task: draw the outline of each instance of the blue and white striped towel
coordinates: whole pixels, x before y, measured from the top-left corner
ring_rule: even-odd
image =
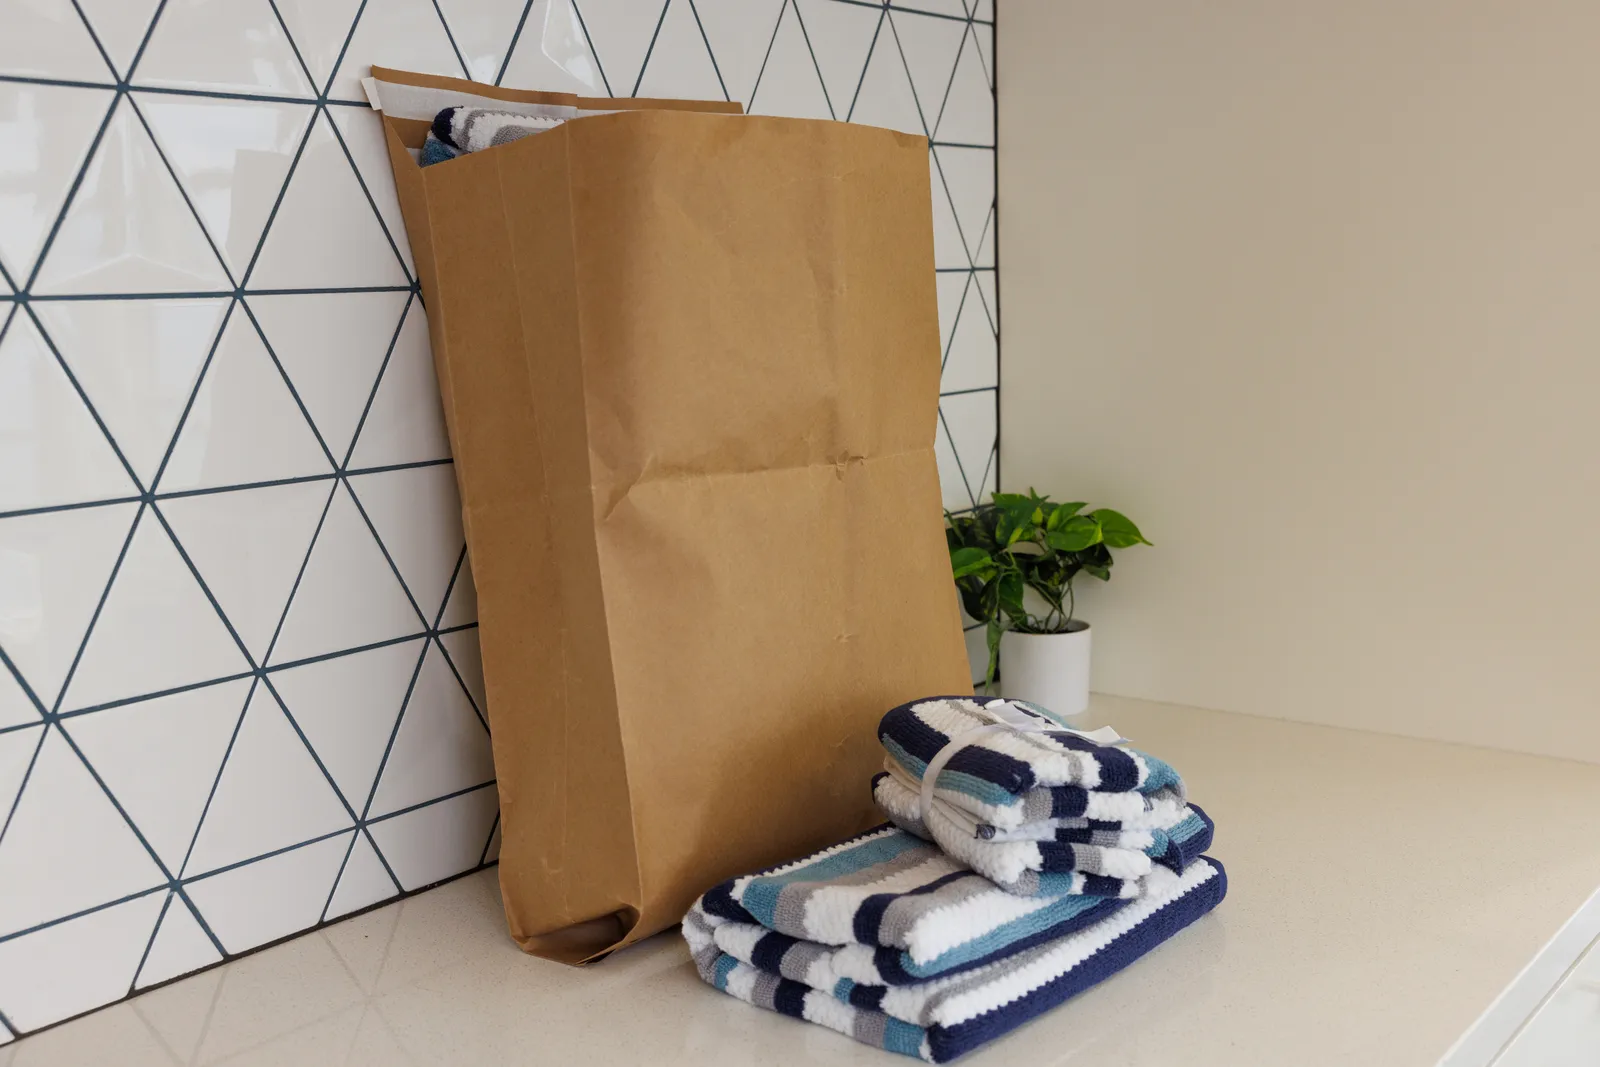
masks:
[[[1132,828],[1148,828],[1181,807],[1186,797],[1182,780],[1169,764],[1134,749],[1102,745],[1063,729],[1040,732],[1007,731],[985,735],[955,753],[939,774],[934,795],[966,813],[974,825],[1004,832],[1046,820],[1086,818],[1120,822]],[[994,724],[998,719],[984,710],[991,699],[953,696],[924,698],[892,709],[880,722],[878,736],[891,761],[913,782],[920,783],[925,767],[951,739],[977,727]],[[1053,721],[1012,702],[1009,708],[1052,726]]]
[[[1160,866],[1180,872],[1211,845],[1215,825],[1198,806],[1182,806],[1164,829],[1130,830],[1117,823],[1091,823],[1083,827],[1057,827],[1047,830],[1025,826],[999,840],[977,837],[951,817],[948,803],[935,799],[925,822],[920,811],[921,795],[897,768],[873,777],[874,796],[880,808],[901,828],[939,845],[941,849],[1009,892],[1030,896],[1074,891],[1075,882],[1065,882],[1074,873],[1085,875],[1083,891],[1118,897],[1139,896],[1147,890],[1142,881]]]
[[[1226,874],[1216,861],[1202,857],[1180,875],[1165,872],[1170,881],[1162,890],[1125,905],[1103,900],[1099,907],[1115,909],[1089,924],[993,957],[982,964],[911,984],[875,984],[848,977],[842,949],[788,942],[772,943],[763,935],[718,936],[729,923],[705,900],[685,917],[683,931],[702,979],[745,1002],[828,1027],[864,1043],[938,1063],[947,1062],[999,1036],[1117,972],[1214,908],[1226,893]],[[799,862],[813,872],[830,857],[821,854]],[[848,852],[858,848],[867,837],[838,847]]]

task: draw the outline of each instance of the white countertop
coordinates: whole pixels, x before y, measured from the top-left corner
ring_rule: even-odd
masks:
[[[1431,1067],[1600,883],[1600,766],[1112,698],[1097,698],[1093,715],[1177,766],[1218,827],[1213,852],[1227,867],[1231,892],[1219,909],[1125,972],[964,1060],[971,1064],[1227,1067],[1287,1064]],[[143,1064],[729,1064],[893,1064],[898,1060],[833,1033],[737,1003],[700,983],[675,932],[660,936],[581,971],[522,955],[506,936],[492,870],[323,929],[0,1049],[0,1067],[89,1062]]]

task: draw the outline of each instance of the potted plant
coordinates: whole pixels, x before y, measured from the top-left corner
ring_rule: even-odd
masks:
[[[946,513],[946,534],[954,578],[964,608],[971,617],[986,626],[988,654],[985,689],[992,692],[999,662],[1004,661],[1002,684],[1005,696],[1034,703],[1061,715],[1077,715],[1088,709],[1090,624],[1074,617],[1074,579],[1082,572],[1109,581],[1113,550],[1149,543],[1131,519],[1107,507],[1085,512],[1083,502],[1056,503],[1030,489],[1027,494],[993,493],[992,501],[960,514]]]

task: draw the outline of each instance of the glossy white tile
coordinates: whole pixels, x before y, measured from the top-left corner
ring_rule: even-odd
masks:
[[[791,4],[802,18],[812,57],[821,74],[835,117],[841,121],[849,117],[856,102],[866,64],[880,31],[888,38],[891,32],[884,22],[884,12],[871,6],[838,3],[834,0],[792,0]]]
[[[938,270],[970,269],[972,261],[967,251],[942,172],[931,151],[929,158],[935,263]]]
[[[723,86],[696,14],[689,4],[681,1],[668,5],[654,36],[649,58],[642,70],[635,95],[668,99],[724,100]]]
[[[226,291],[233,285],[131,103],[124,98],[118,104],[40,268],[34,291],[43,294],[67,294]]]
[[[654,33],[667,6],[668,0],[588,0],[577,4],[611,96],[632,96]]]
[[[3,14],[5,33],[0,36],[0,74],[105,82],[112,80],[111,72],[70,0],[8,0]]]
[[[270,683],[349,805],[358,813],[365,812],[384,756],[419,667],[423,639],[419,638],[320,660],[270,674]]]
[[[488,844],[499,804],[495,785],[488,786],[371,824],[369,828],[375,842],[403,887],[409,892],[478,865]]]
[[[978,45],[980,27],[968,27],[963,40],[961,52],[951,75],[948,90],[940,106],[934,138],[939,141],[992,146],[995,142],[995,117],[992,94],[989,90],[987,70]]]
[[[947,357],[958,311],[968,297],[968,292],[970,273],[947,272],[936,274],[937,303],[940,326],[940,343],[941,359]]]
[[[415,610],[347,490],[341,487],[334,495],[287,614],[281,635],[270,659],[276,665],[420,633],[427,624]]]
[[[934,188],[937,195],[940,177],[954,212],[964,245],[972,254],[974,266],[992,266],[992,210],[995,198],[994,152],[990,149],[938,146],[932,150],[938,164]]]
[[[93,621],[82,655],[71,677],[62,702],[64,710],[77,710],[247,672],[248,662],[155,514],[146,509],[136,524],[134,535],[97,617]]]
[[[17,312],[0,341],[0,512],[127,497],[139,491],[28,313]]]
[[[40,713],[31,697],[9,670],[0,670],[0,728],[30,724],[40,721]],[[0,810],[8,810],[9,798],[0,795]],[[0,794],[5,789],[0,783]]]
[[[354,469],[433,461],[449,458],[450,450],[429,342],[426,315],[419,300],[412,302],[401,326],[369,410],[358,434],[350,465]]]
[[[361,8],[361,0],[275,0],[275,6],[308,69],[318,92],[325,92],[332,79],[335,67],[349,39],[357,13]],[[364,101],[365,97],[358,93],[353,99]]]
[[[472,628],[441,635],[440,639],[457,673],[461,679],[479,712],[487,716],[487,707],[478,629]]]
[[[864,71],[850,120],[857,123],[889,128],[916,135],[926,134],[904,57],[891,24],[886,24],[878,33]]]
[[[694,9],[709,45],[729,98],[748,105],[757,78],[767,57],[785,0],[696,0]]]
[[[967,506],[974,501],[987,499],[992,490],[993,470],[992,454],[997,438],[996,398],[993,392],[985,391],[941,398],[941,422],[949,436],[949,444],[953,446],[956,471],[947,471],[949,463],[941,463],[941,480],[945,488],[946,506]]]
[[[381,472],[349,478],[350,487],[399,570],[401,578],[431,624],[444,608],[444,597],[465,545],[460,517],[461,511],[453,465],[442,464]]]
[[[29,687],[46,708],[53,708],[131,529],[137,504],[120,504],[0,519],[0,642]],[[17,721],[15,712],[0,712],[0,722]],[[16,707],[5,701],[0,707]]]
[[[118,76],[126,76],[139,47],[146,38],[154,16],[160,5],[160,0],[75,0]]]
[[[41,723],[26,728],[0,733],[0,812],[10,813],[44,736],[45,726]],[[9,675],[0,674],[0,682],[4,681]]]
[[[394,340],[410,294],[404,292],[377,292],[369,293],[315,293],[273,296],[251,296],[246,300],[265,337],[314,424],[336,459],[342,462],[348,453],[357,427],[371,399],[385,359]]]
[[[452,40],[467,68],[467,76],[476,81],[494,83],[520,23],[524,32],[537,36],[543,29],[542,23],[529,24],[523,20],[527,10],[529,22],[534,17],[527,4],[516,0],[439,0],[439,9],[449,29]]]
[[[888,19],[909,75],[924,130],[931,135],[936,126],[966,34],[966,22],[903,11],[892,11]]]
[[[394,184],[394,180],[381,120],[377,113],[366,107],[333,107],[328,113],[342,140],[389,237],[398,251],[407,271],[416,273]]]
[[[975,281],[968,290],[953,329],[945,360],[941,389],[948,392],[998,386],[998,355],[997,342],[978,286]]]
[[[205,921],[229,953],[239,953],[314,925],[319,921],[351,837],[347,832],[188,882],[186,888]]]
[[[217,782],[183,873],[188,879],[316,839],[351,826],[354,821],[268,688],[257,685]],[[323,884],[324,897],[333,885],[331,875]],[[196,898],[197,904],[209,918],[208,905]],[[230,953],[241,950],[223,937]],[[220,890],[213,889],[206,898],[212,901]]]
[[[569,92],[587,96],[606,96],[606,90],[598,64],[572,0],[532,0],[523,29],[514,46],[501,83],[507,86]]]
[[[805,39],[805,33],[793,8],[786,6],[777,26],[758,81],[745,101],[749,113],[799,118],[827,119],[832,117],[828,97]]]
[[[311,481],[174,498],[157,505],[223,613],[257,662],[264,661],[334,487],[330,481]]]
[[[234,279],[244,278],[314,113],[312,107],[289,103],[147,93],[133,94],[168,162],[172,166],[212,240],[221,251]]]
[[[62,726],[170,872],[180,871],[216,781],[216,774],[237,728],[252,686],[250,679],[240,679],[65,719]]]
[[[151,485],[177,431],[178,422],[190,400],[203,365],[215,345],[228,304],[227,299],[185,300],[119,300],[38,302],[33,307],[64,360],[142,484]]]
[[[0,845],[0,881],[7,889],[0,897],[0,937],[15,934],[161,885],[166,878],[60,731],[50,727],[45,736]],[[10,1002],[2,1000],[6,1014],[15,1019]]]
[[[216,945],[202,928],[188,905],[175,894],[169,894],[164,913],[134,983],[135,988],[142,989],[218,962],[222,957]]]
[[[269,0],[167,0],[133,75],[133,84],[189,89],[302,97],[315,95]]]
[[[974,18],[986,20],[993,22],[995,15],[994,0],[968,0]]]
[[[25,1032],[114,1001],[126,995],[160,909],[162,893],[149,894],[0,943],[0,1002],[12,1023]],[[31,1046],[19,1046],[14,1063],[27,1063],[34,1053]],[[60,1063],[73,1061],[42,1059],[33,1063]],[[118,1063],[136,1061],[117,1055]],[[83,1062],[109,1062],[102,1058]]]
[[[245,485],[333,473],[332,463],[247,314],[235,306],[188,409],[156,488],[162,492]],[[261,447],[264,441],[272,441],[272,448]]]
[[[464,688],[437,645],[431,645],[400,719],[399,729],[385,761],[371,811],[373,816],[382,816],[494,780],[494,771],[488,732],[469,699]],[[480,852],[487,836],[480,836]]]
[[[403,70],[457,77],[467,77],[433,0],[366,0],[329,93],[330,97],[349,100],[366,100],[359,82],[374,64]]]
[[[391,876],[365,833],[358,833],[340,874],[338,883],[327,907],[326,918],[332,920],[397,895],[402,890]]]
[[[267,234],[258,260],[247,282],[252,290],[402,286],[410,284],[396,252],[352,168],[326,114],[319,114]]]
[[[895,0],[895,7],[946,15],[954,18],[965,19],[969,14],[965,0]]]

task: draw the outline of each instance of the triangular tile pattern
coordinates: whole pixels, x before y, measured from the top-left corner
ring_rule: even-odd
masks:
[[[386,760],[371,810],[378,817],[495,779],[488,734],[464,688],[436,645],[430,646],[403,713],[395,740]]]
[[[41,302],[35,305],[39,319],[142,484],[153,485],[206,360],[215,345],[229,302],[225,299]]]
[[[135,98],[158,143],[235,279],[244,277],[314,113],[310,106],[271,101],[229,99],[136,92]]]
[[[722,83],[694,9],[688,0],[676,0],[668,5],[641,75],[636,95],[672,99],[718,99],[723,97]]]
[[[161,692],[248,671],[250,665],[161,523],[148,512],[140,516],[131,542],[92,627],[62,701],[64,710],[76,710]]]
[[[299,97],[315,95],[290,42],[268,0],[227,0],[226,4],[207,0],[167,0],[133,75],[134,86],[150,85],[184,89]]]
[[[220,608],[257,662],[264,661],[329,500],[332,485],[325,481],[299,482],[169,499],[157,505]]]
[[[410,281],[347,156],[326,113],[318,114],[246,284],[256,290],[333,288],[408,285]]]
[[[351,825],[349,814],[268,687],[257,685],[197,834],[184,874],[193,877],[317,838]]]
[[[228,290],[233,286],[133,104],[126,97],[118,103],[81,184],[63,216],[60,229],[40,267],[35,292],[46,295],[126,292],[188,292]]]
[[[235,307],[194,395],[157,487],[164,492],[237,486],[333,473],[331,464],[289,386],[247,314]],[[272,449],[261,448],[261,441],[275,442]]]
[[[247,302],[267,342],[333,456],[341,460],[348,454],[355,432],[368,405],[410,297],[408,293],[387,291],[354,293],[314,293],[250,297]]]
[[[0,936],[16,933],[164,884],[165,876],[60,731],[51,727],[46,734],[0,843],[0,882],[7,890],[0,898]]]
[[[847,118],[856,99],[868,57],[879,34],[891,32],[884,23],[884,13],[871,7],[838,3],[834,0],[790,0],[800,17],[816,64],[819,69],[834,116],[841,121]]]
[[[130,496],[138,491],[108,439],[104,436],[73,384],[25,310],[15,314],[0,344],[0,427],[0,511],[28,509]]]
[[[239,953],[317,924],[351,840],[348,832],[317,841],[210,876],[186,882],[186,889],[204,919],[230,954]]]
[[[366,834],[358,833],[327,908],[325,919],[335,919],[388,898],[401,890],[384,866]]]
[[[270,660],[277,665],[421,633],[428,621],[419,616],[346,487],[336,489],[292,600]]]
[[[767,58],[780,15],[786,6],[786,0],[694,0],[693,11],[697,14],[728,98],[748,106],[757,79]],[[670,62],[670,53],[666,53],[663,62]]]
[[[138,504],[121,504],[17,517],[0,521],[0,556],[8,560],[0,618],[0,643],[23,679],[46,708],[53,708],[131,531]],[[19,720],[10,698],[0,697],[0,726]],[[0,689],[11,675],[0,667]]]
[[[586,96],[604,96],[607,92],[598,63],[573,0],[532,0],[503,72],[493,80],[498,84],[574,93]]]
[[[615,96],[632,96],[662,17],[670,3],[685,4],[688,0],[585,0],[576,6],[599,63],[609,94]]]
[[[116,98],[110,91],[70,86],[0,82],[0,123],[6,130],[12,156],[32,160],[30,168],[0,175],[5,206],[0,216],[0,257],[16,285],[25,288],[45,239],[50,232]],[[16,38],[7,30],[6,41],[28,41],[27,32]]]
[[[348,804],[359,812],[364,808],[375,784],[377,773],[418,670],[423,639],[419,638],[335,657],[272,673],[270,682]]]
[[[162,904],[161,893],[150,893],[0,944],[0,1003],[10,1021],[24,1033],[126,996]]]
[[[246,678],[96,712],[62,721],[65,729],[170,872],[180,869],[216,780],[215,768],[221,764],[238,725],[252,684]]]
[[[394,562],[406,587],[429,621],[439,616],[464,543],[456,481],[452,464],[410,467],[349,478],[350,487]]]
[[[135,988],[142,989],[212,964],[221,959],[221,955],[186,903],[174,893],[169,900],[146,957],[134,982]]]
[[[160,4],[160,0],[76,0],[118,76],[126,76],[134,58],[150,30],[153,18]]]
[[[431,0],[367,0],[355,27],[341,65],[329,91],[331,98],[365,101],[360,81],[374,64],[410,71],[456,77],[466,76],[438,10]]]
[[[209,925],[232,954],[495,859],[500,835],[489,765],[474,591],[448,486],[453,475],[410,258],[378,123],[357,83],[371,61],[553,90],[753,98],[755,112],[848,118],[931,135],[941,339],[947,358],[938,445],[947,503],[962,507],[995,485],[993,366],[997,311],[993,221],[993,6],[990,0],[899,0],[891,5],[802,0],[29,0],[0,45],[0,71],[45,80],[0,83],[0,120],[28,170],[0,176],[0,297],[21,290],[0,340],[0,672],[0,809],[16,809],[0,858],[45,854],[38,828],[71,807],[78,840],[106,840],[88,911],[0,943],[0,1010],[23,1032],[216,960]],[[193,847],[182,893],[171,893],[155,857],[174,869]],[[32,884],[16,900],[66,902]],[[27,860],[25,881],[48,880],[48,864]],[[45,724],[20,678],[61,721]]]
[[[758,81],[747,102],[750,113],[778,115],[787,117],[827,119],[832,117],[827,96],[803,28],[793,6],[786,6],[775,32]]]

